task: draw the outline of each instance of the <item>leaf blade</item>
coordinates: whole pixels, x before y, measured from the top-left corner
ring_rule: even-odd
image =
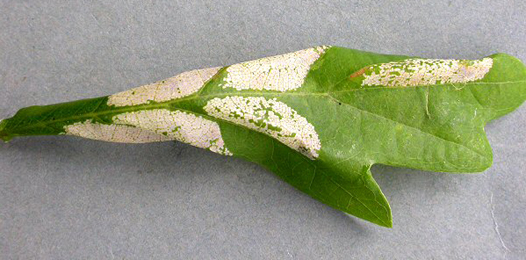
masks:
[[[64,134],[71,124],[90,125],[84,134],[81,130],[77,135],[98,139],[133,142],[137,140],[158,141],[177,140],[227,155],[232,155],[260,164],[303,192],[337,209],[382,226],[392,227],[391,209],[382,191],[371,175],[370,168],[375,163],[426,170],[449,172],[476,172],[485,170],[492,164],[492,152],[484,131],[484,125],[491,120],[508,113],[522,104],[526,98],[526,68],[519,60],[504,54],[493,55],[480,61],[433,60],[394,55],[377,54],[342,48],[321,46],[297,52],[226,67],[191,71],[169,79],[118,94],[117,106],[109,101],[113,96],[46,106],[38,106],[21,109],[15,116],[0,123],[0,138],[6,141],[15,136]],[[113,129],[111,135],[93,135],[93,132],[110,131],[101,129]],[[364,81],[374,73],[383,74],[372,81]],[[115,138],[123,134],[136,134],[134,138]],[[485,71],[488,61],[491,58],[491,68]],[[193,84],[190,89],[183,89],[189,82]],[[127,96],[137,101],[127,103]],[[138,133],[129,129],[141,129]]]

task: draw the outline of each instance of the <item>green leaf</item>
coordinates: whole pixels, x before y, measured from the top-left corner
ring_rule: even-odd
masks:
[[[35,106],[22,109],[14,116],[0,123],[0,137],[5,141],[18,136],[66,134],[107,141],[135,143],[176,140],[228,156],[240,157],[264,166],[295,187],[327,205],[382,226],[392,227],[391,210],[385,197],[371,175],[370,168],[375,163],[441,172],[481,172],[492,165],[492,152],[483,129],[486,123],[519,107],[526,98],[526,68],[519,60],[504,54],[495,54],[479,60],[439,60],[390,55],[383,55],[336,47],[321,46],[296,52],[223,67],[186,72],[165,80],[110,96],[46,106]]]

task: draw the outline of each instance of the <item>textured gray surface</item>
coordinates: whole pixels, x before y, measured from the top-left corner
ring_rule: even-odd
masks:
[[[494,166],[481,175],[451,175],[379,166],[373,168],[374,175],[391,203],[394,217],[394,229],[385,229],[344,215],[302,194],[259,166],[177,143],[134,145],[111,144],[69,137],[21,138],[0,146],[0,259],[7,259],[142,259],[149,258],[210,259],[214,258],[297,259],[517,259],[526,256],[526,159],[526,105],[486,127],[494,152]],[[376,52],[406,54],[437,58],[477,58],[497,52],[506,52],[526,61],[526,2],[522,0],[402,1],[229,1],[104,1],[39,1],[1,0],[0,8],[0,118],[12,115],[18,108],[110,94],[196,68],[223,65],[323,44],[337,45]]]

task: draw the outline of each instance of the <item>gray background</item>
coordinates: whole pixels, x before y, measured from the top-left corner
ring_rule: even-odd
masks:
[[[47,137],[21,138],[0,146],[0,259],[142,259],[149,258],[210,259],[215,258],[256,259],[520,259],[526,255],[526,137],[526,105],[515,112],[488,125],[486,129],[494,151],[494,166],[481,175],[456,175],[425,172],[376,165],[373,169],[374,175],[390,202],[393,210],[394,229],[387,229],[347,216],[304,195],[259,166],[237,159],[227,158],[179,143],[134,145],[112,144],[71,137]],[[397,1],[216,1],[104,1],[40,1],[0,0],[0,118],[11,116],[18,108],[35,104],[45,104],[106,95],[165,78],[190,69],[229,64],[323,44],[335,45],[377,52],[415,55],[433,58],[477,58],[497,52],[506,52],[526,61],[526,0]]]

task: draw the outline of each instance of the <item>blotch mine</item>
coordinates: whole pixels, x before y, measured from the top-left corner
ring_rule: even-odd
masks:
[[[107,104],[111,106],[121,107],[124,106],[132,106],[144,104],[151,102],[164,102],[180,98],[191,95],[199,91],[205,84],[209,80],[219,71],[220,67],[213,68],[209,68],[184,72],[173,77],[150,84],[135,88],[109,96]]]
[[[113,124],[109,125],[90,122],[92,121],[80,122],[65,127],[65,134],[72,135],[93,139],[112,142],[131,143],[144,143],[176,140],[182,142],[217,153],[225,155],[233,155],[225,146],[221,133],[219,125],[215,122],[193,114],[180,111],[172,111],[165,109],[156,109],[152,110],[144,110],[124,113],[116,115],[112,118]]]
[[[231,122],[235,123],[268,135],[272,136],[282,143],[303,154],[314,161],[319,155],[318,153],[321,148],[321,143],[313,125],[286,104],[275,99],[266,99],[262,97],[253,97],[229,96],[225,98],[216,98],[209,100],[204,108],[209,115]]]
[[[90,120],[86,120],[85,122],[78,122],[64,127],[66,135],[72,135],[90,139],[110,142],[125,143],[144,143],[168,141],[173,140],[173,139],[167,136],[158,134],[147,130],[131,126],[114,124],[108,125],[107,124],[95,123]]]
[[[410,59],[398,62],[392,62],[374,65],[364,69],[362,86],[379,86],[396,87],[419,86],[454,83],[465,83],[483,79],[493,66],[493,58],[485,58],[481,60],[454,60],[450,59],[446,60],[436,59]]]
[[[226,70],[227,74],[222,85],[223,88],[234,88],[238,90],[261,90],[278,91],[282,92],[294,90],[300,88],[303,84],[312,64],[323,54],[325,50],[329,48],[328,46],[320,46],[291,53],[258,59],[229,66]]]

